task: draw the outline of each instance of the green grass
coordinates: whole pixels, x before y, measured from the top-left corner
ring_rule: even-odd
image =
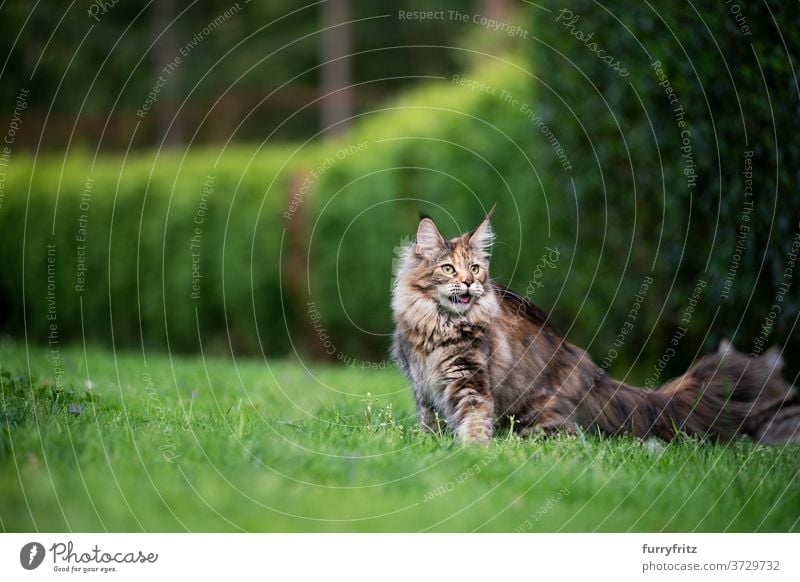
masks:
[[[413,405],[405,380],[397,370],[366,370],[295,362],[178,357],[132,352],[116,353],[95,349],[62,349],[63,385],[58,385],[49,349],[5,342],[0,345],[0,529],[7,531],[239,531],[787,531],[800,530],[800,447],[765,447],[745,441],[723,446],[686,439],[668,445],[586,436],[523,440],[502,434],[489,445],[464,448],[450,438],[419,434],[412,417]]]

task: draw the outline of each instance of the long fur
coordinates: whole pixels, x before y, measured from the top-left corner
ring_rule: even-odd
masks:
[[[553,327],[544,312],[524,298],[490,280],[488,273],[488,252],[492,237],[487,217],[476,229],[458,238],[444,241],[428,217],[421,222],[417,242],[404,248],[397,263],[392,299],[395,326],[393,354],[412,384],[420,423],[431,430],[450,429],[466,443],[490,439],[497,424],[513,417],[513,427],[522,433],[587,430],[614,435],[624,433],[670,440],[681,432],[727,441],[743,433],[763,442],[800,441],[800,400],[795,389],[781,378],[783,363],[775,347],[756,358],[746,357],[724,341],[718,352],[701,358],[684,374],[654,390],[632,387],[607,376],[585,351],[566,341]],[[458,302],[457,296],[469,296],[469,305]]]

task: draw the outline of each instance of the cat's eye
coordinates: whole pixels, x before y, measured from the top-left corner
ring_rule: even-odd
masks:
[[[476,264],[472,264],[474,265],[471,265],[470,269],[473,274],[476,275],[478,274],[480,270],[480,266]]]
[[[445,264],[441,266],[442,270],[444,273],[449,275],[454,273],[455,269],[452,265],[448,264]]]

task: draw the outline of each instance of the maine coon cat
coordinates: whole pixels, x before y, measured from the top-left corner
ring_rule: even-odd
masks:
[[[680,431],[726,441],[742,433],[764,442],[800,441],[800,400],[795,389],[781,378],[783,362],[776,347],[753,359],[735,351],[729,342],[723,341],[718,352],[699,359],[686,373],[654,390],[632,387],[607,376],[585,351],[564,340],[549,322],[546,314],[526,299],[492,281],[489,275],[489,253],[493,237],[488,215],[473,231],[446,241],[430,218],[420,220],[415,241],[403,249],[397,263],[392,298],[394,323],[393,355],[411,381],[420,424],[435,431],[445,426],[466,443],[490,440],[498,423],[513,417],[512,427],[522,433],[587,430],[610,434],[631,433],[643,438],[654,436],[669,440]]]

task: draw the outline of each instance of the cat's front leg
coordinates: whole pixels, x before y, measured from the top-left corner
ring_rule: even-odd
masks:
[[[414,387],[417,415],[417,419],[420,426],[423,429],[437,434],[441,433],[441,427],[442,421],[432,406],[422,395],[422,391]]]
[[[494,423],[494,403],[489,390],[488,378],[481,370],[471,375],[448,384],[445,390],[444,399],[446,418],[449,426],[461,441],[465,443],[476,443],[489,441],[493,435]]]

